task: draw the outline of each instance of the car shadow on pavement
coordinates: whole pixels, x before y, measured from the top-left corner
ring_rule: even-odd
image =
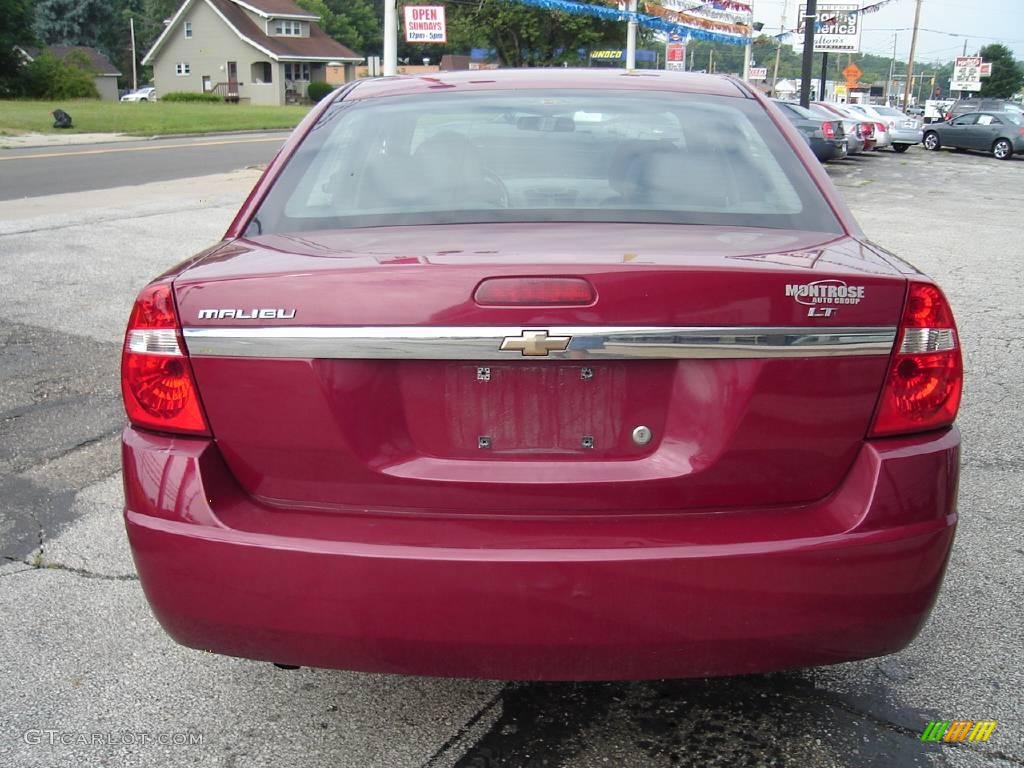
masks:
[[[860,691],[855,701],[815,685],[813,670],[797,672],[715,679],[601,683],[511,683],[503,693],[503,713],[486,734],[456,764],[456,768],[476,768],[609,765],[654,767],[659,766],[825,766],[926,768],[932,764],[928,753],[935,745],[922,744],[919,736],[930,717],[924,712],[888,711],[883,716],[868,710],[885,711],[886,690]]]

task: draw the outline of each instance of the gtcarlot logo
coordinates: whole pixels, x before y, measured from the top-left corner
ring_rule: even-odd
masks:
[[[130,730],[101,732],[79,731],[63,731],[55,729],[28,729],[22,735],[23,741],[28,745],[67,746],[195,746],[204,744],[204,734],[190,731],[167,732],[135,731]]]

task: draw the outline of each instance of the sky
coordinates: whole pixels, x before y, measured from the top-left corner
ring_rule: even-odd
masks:
[[[994,42],[1002,43],[1011,49],[1019,60],[1024,60],[1024,0],[923,0],[915,60],[924,62],[947,61],[963,53],[965,39],[969,56],[981,47]],[[875,13],[865,14],[862,41],[862,52],[892,57],[893,37],[897,36],[896,44],[897,58],[905,61],[909,55],[916,0],[895,0]],[[764,33],[777,34],[785,0],[752,0],[755,20],[765,24]],[[796,27],[797,4],[807,0],[788,0],[787,30]],[[872,4],[878,0],[848,0],[864,7]],[[821,5],[829,0],[818,0]]]

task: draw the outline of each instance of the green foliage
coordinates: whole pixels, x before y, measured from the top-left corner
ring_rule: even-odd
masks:
[[[25,94],[33,98],[55,100],[82,98],[100,98],[94,82],[95,73],[88,58],[80,52],[74,51],[62,60],[45,52],[36,57],[34,61],[25,68],[24,79]]]
[[[992,64],[992,72],[990,76],[982,80],[981,96],[1007,99],[1014,96],[1024,88],[1024,67],[1015,60],[1010,49],[1000,44],[992,44],[982,48],[979,53],[984,61]]]
[[[0,96],[12,96],[21,94],[22,86],[21,71],[24,65],[22,57],[13,47],[17,45],[25,46],[33,43],[34,39],[30,30],[32,17],[31,0],[0,0]]]
[[[104,29],[114,21],[114,4],[103,0],[35,0],[35,18],[33,27],[36,35],[43,43],[48,44],[96,46]]]
[[[224,101],[223,97],[217,94],[204,92],[171,92],[159,96],[159,99],[164,102],[210,103],[221,103]]]
[[[320,25],[327,34],[357,52],[364,53],[368,50],[380,50],[383,20],[379,19],[370,0],[296,0],[300,6],[321,17]]]
[[[334,86],[328,83],[320,81],[316,81],[310,83],[307,89],[308,98],[315,103],[320,101],[334,90]]]
[[[470,47],[495,48],[502,64],[513,67],[551,65],[566,63],[577,66],[581,63],[577,49],[609,46],[624,47],[626,28],[624,24],[601,21],[590,17],[550,11],[518,4],[512,0],[481,0],[477,3],[448,5],[449,39],[453,48],[466,53]]]

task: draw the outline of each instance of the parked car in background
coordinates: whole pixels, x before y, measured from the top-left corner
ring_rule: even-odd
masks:
[[[1024,114],[1016,112],[967,113],[944,123],[935,123],[928,126],[924,136],[924,145],[926,149],[935,150],[946,147],[964,150],[974,150],[986,152],[1001,160],[1008,160],[1016,153],[1024,152]]]
[[[946,116],[955,101],[951,99],[930,99],[925,102],[924,123],[929,124],[933,122],[942,122],[946,120]]]
[[[971,97],[955,101],[945,115],[945,120],[948,121],[963,114],[979,112],[994,113],[1010,112],[1018,114],[1024,114],[1024,109],[1020,104],[1003,99],[975,97]]]
[[[901,153],[907,151],[910,146],[921,143],[923,136],[923,121],[915,117],[907,115],[894,107],[861,104],[851,105],[851,109],[862,113],[874,120],[883,123],[886,127],[892,148],[897,152]]]
[[[824,163],[845,157],[847,153],[847,143],[842,119],[823,115],[804,108],[800,104],[779,100],[773,100],[774,104],[779,107],[786,118],[802,133],[818,160]]]
[[[849,138],[854,136],[858,152],[865,152],[873,150],[876,144],[874,137],[874,123],[862,115],[851,111],[840,105],[830,102],[818,101],[812,103],[812,108],[831,116],[833,120],[837,116],[843,120],[844,130]],[[848,153],[852,154],[856,153],[848,145]]]
[[[909,107],[905,110],[905,114],[910,116],[923,118],[925,115],[925,107],[918,105],[914,105]]]
[[[957,524],[962,357],[951,307],[934,281],[871,243],[785,114],[736,79],[690,73],[508,69],[424,77],[362,79],[316,104],[272,161],[219,244],[173,267],[141,290],[130,316],[122,352],[124,520],[142,588],[156,618],[177,642],[213,653],[297,665],[391,673],[522,680],[639,679],[745,674],[873,657],[900,651],[920,632],[940,592]]]
[[[120,102],[148,102],[157,100],[156,87],[143,87],[122,96]]]

